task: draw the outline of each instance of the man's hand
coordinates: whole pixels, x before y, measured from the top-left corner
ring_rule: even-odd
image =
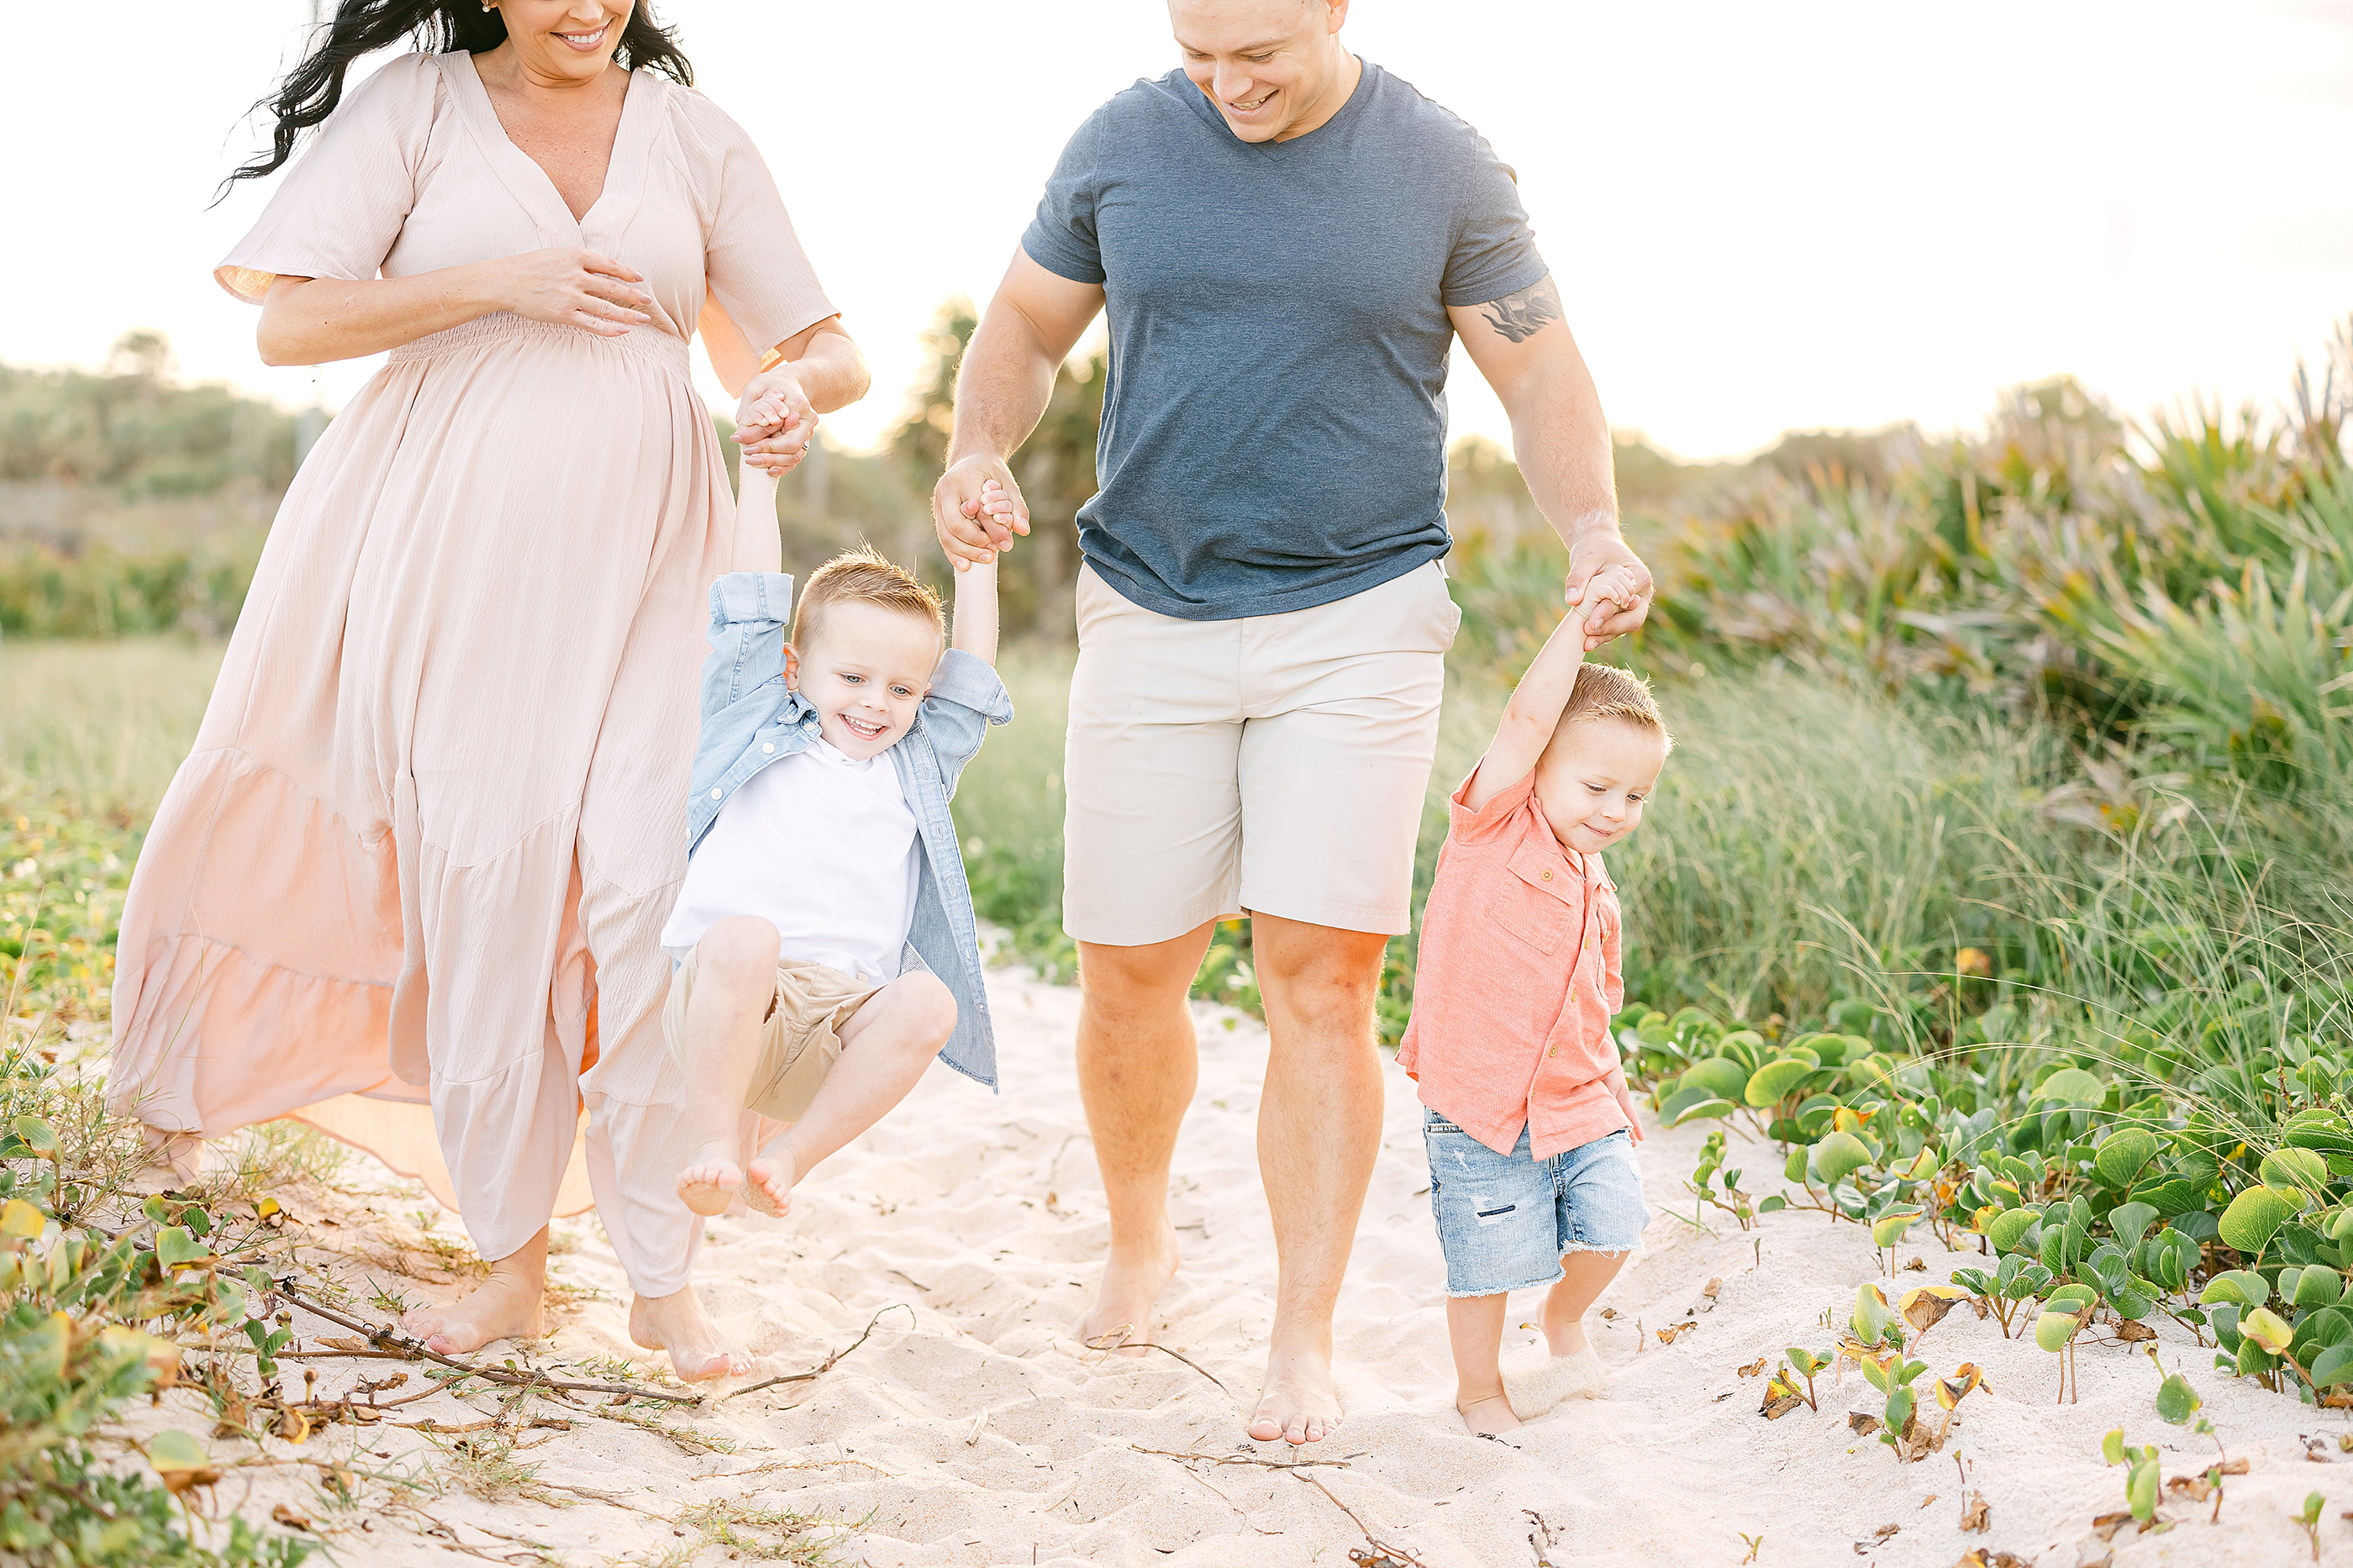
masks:
[[[934,484],[933,508],[937,540],[958,572],[971,564],[992,563],[1011,545],[1014,535],[1028,535],[1030,531],[1029,514],[1017,481],[1004,460],[974,455],[951,465]],[[997,493],[992,501],[991,486]]]
[[[794,364],[786,362],[753,377],[745,385],[738,405],[733,439],[744,447],[743,460],[772,477],[779,477],[797,467],[807,454],[819,420]]]
[[[1577,532],[1571,549],[1571,566],[1565,584],[1565,601],[1572,606],[1585,605],[1588,653],[1642,625],[1655,593],[1651,572],[1633,552],[1614,527],[1594,526]]]

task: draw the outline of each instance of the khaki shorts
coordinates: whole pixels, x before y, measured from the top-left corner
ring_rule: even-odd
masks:
[[[772,1006],[762,1026],[760,1054],[747,1086],[744,1108],[778,1121],[797,1121],[807,1110],[842,1051],[839,1031],[881,986],[821,964],[788,961],[778,963]],[[674,973],[663,1013],[664,1037],[673,1057],[682,1059],[683,1026],[697,969],[699,948]]]
[[[1067,745],[1065,930],[1077,941],[1129,947],[1173,939],[1213,920],[1250,911],[1380,935],[1408,931],[1416,838],[1436,745],[1446,654],[1461,619],[1434,561],[1377,587],[1324,605],[1276,615],[1209,621],[1178,619],[1134,605],[1085,566],[1076,586],[1080,651],[1072,684]]]

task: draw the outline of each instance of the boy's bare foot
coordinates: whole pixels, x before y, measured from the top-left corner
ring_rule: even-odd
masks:
[[[1150,1340],[1150,1321],[1156,1300],[1181,1263],[1175,1228],[1164,1220],[1157,1243],[1138,1249],[1113,1248],[1107,1260],[1104,1276],[1093,1306],[1082,1321],[1079,1331],[1082,1341],[1133,1357],[1144,1356],[1142,1349],[1118,1350],[1113,1342],[1123,1338],[1133,1346]]]
[[[721,1215],[744,1185],[744,1173],[733,1158],[734,1151],[723,1142],[703,1144],[677,1177],[676,1193],[692,1212],[704,1216]]]
[[[633,1342],[645,1349],[668,1351],[677,1375],[686,1382],[746,1374],[751,1362],[727,1348],[716,1325],[712,1323],[691,1285],[662,1298],[632,1297],[628,1328]]]
[[[1246,1431],[1256,1441],[1283,1440],[1296,1446],[1319,1441],[1335,1432],[1342,1423],[1342,1409],[1332,1375],[1328,1330],[1315,1340],[1275,1344],[1271,1351],[1261,1400]]]
[[[789,1212],[797,1174],[796,1163],[779,1141],[767,1148],[745,1168],[743,1195],[752,1211],[779,1218]]]
[[[1469,1433],[1480,1436],[1492,1436],[1516,1429],[1522,1426],[1506,1395],[1501,1394],[1472,1401],[1467,1404],[1458,1402],[1458,1410]]]
[[[491,1264],[490,1279],[464,1296],[445,1307],[415,1309],[400,1320],[405,1331],[424,1341],[429,1349],[443,1354],[468,1354],[500,1338],[536,1338],[543,1331],[543,1305],[544,1290],[544,1251],[537,1247]]]

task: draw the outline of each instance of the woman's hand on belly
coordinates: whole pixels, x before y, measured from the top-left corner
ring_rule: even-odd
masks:
[[[642,275],[618,262],[581,247],[554,247],[402,278],[357,280],[280,276],[270,284],[257,337],[263,363],[275,365],[324,363],[387,351],[501,310],[614,337],[652,319],[644,310],[653,300],[638,287]]]

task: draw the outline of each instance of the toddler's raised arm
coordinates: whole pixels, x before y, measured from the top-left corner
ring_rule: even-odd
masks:
[[[999,633],[997,563],[972,565],[955,574],[952,646],[994,666]],[[983,512],[1010,517],[1011,502],[1002,487],[991,479],[983,487]]]
[[[776,522],[776,478],[748,463],[742,466],[738,489],[736,521],[731,547],[730,570],[735,572],[776,573],[782,571],[781,542]]]
[[[1585,636],[1589,609],[1606,600],[1623,607],[1635,593],[1631,577],[1623,573],[1597,574],[1588,584],[1584,599],[1571,605],[1515,689],[1471,784],[1465,804],[1474,811],[1531,773],[1549,742],[1574,690],[1577,675],[1585,657]]]

